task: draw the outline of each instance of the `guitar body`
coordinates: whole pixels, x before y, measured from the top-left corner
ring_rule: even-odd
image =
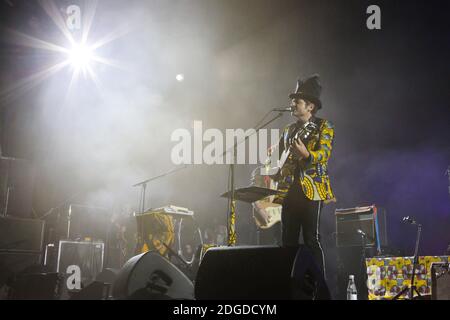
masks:
[[[278,204],[268,201],[261,200],[253,203],[253,216],[258,227],[262,229],[267,229],[271,227],[277,223],[281,221],[281,216],[282,206]]]

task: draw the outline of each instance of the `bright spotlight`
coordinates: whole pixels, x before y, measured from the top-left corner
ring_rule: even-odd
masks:
[[[182,74],[177,74],[176,76],[176,80],[180,82],[182,82],[184,79],[184,75]]]
[[[89,64],[93,57],[93,53],[91,49],[83,45],[75,45],[69,52],[69,59],[68,57],[70,64],[77,70],[83,69],[81,70],[83,70],[90,66],[89,65]]]

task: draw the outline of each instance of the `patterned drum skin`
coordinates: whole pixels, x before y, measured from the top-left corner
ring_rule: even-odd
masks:
[[[138,246],[137,244],[136,254],[143,253],[153,250],[158,252],[163,256],[167,257],[169,253],[167,247],[172,247],[175,240],[175,235],[173,219],[171,216],[159,213],[145,213],[147,214],[136,215],[138,230]]]
[[[369,295],[369,300],[376,300],[393,299],[403,288],[411,286],[411,280],[413,264],[413,257],[389,257],[387,258],[370,258],[366,259],[367,274],[368,276],[367,284]],[[419,263],[416,267],[415,278],[415,285],[422,296],[431,295],[431,264],[437,262],[449,262],[449,256],[420,256]],[[402,299],[409,298],[410,290],[399,298]]]

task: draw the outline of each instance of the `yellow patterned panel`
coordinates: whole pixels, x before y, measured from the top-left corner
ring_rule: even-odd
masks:
[[[308,199],[312,199],[314,198],[314,194],[315,188],[314,190],[314,185],[311,178],[306,176],[305,176],[302,181],[302,185],[305,195]]]
[[[141,246],[138,250],[142,253],[152,250],[158,251],[161,255],[166,256],[168,255],[168,250],[166,246],[170,247],[174,244],[175,238],[173,219],[171,216],[159,213],[146,213],[148,214],[136,215],[138,227]]]
[[[369,300],[392,299],[398,293],[406,287],[410,288],[413,262],[413,257],[390,257],[388,258],[372,258],[366,259],[368,281],[367,285],[369,294]],[[421,295],[431,295],[431,264],[437,262],[449,262],[449,256],[425,256],[419,258],[419,262],[415,274],[415,284]],[[409,290],[406,297],[409,297]],[[405,295],[400,298],[404,299]]]
[[[236,216],[235,205],[235,201],[232,201],[231,208],[231,214],[229,218],[228,225],[228,236],[229,236],[228,240],[228,244],[229,246],[233,246],[235,245],[237,240],[236,235],[235,228]]]

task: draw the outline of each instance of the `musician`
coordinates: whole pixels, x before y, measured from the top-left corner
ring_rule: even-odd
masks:
[[[292,115],[298,120],[285,128],[279,144],[280,154],[291,146],[291,153],[278,178],[278,190],[283,191],[283,195],[276,200],[282,204],[282,246],[298,246],[300,230],[302,229],[304,243],[312,252],[317,263],[325,276],[324,256],[320,241],[320,216],[323,204],[335,200],[330,184],[328,173],[328,162],[330,158],[333,144],[334,128],[330,121],[316,117],[316,113],[323,107],[320,99],[321,89],[318,74],[302,80],[298,80],[295,92],[289,95],[291,101]],[[293,145],[289,145],[289,141],[298,126],[302,126],[309,121],[317,125],[317,132],[307,141],[303,142],[299,139],[293,141]]]

